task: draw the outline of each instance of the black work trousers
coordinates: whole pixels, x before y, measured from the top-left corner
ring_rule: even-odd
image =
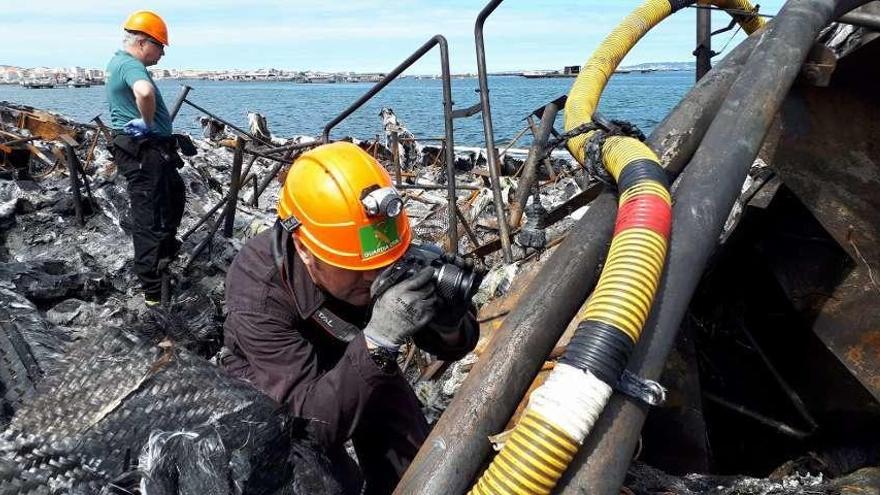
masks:
[[[134,249],[134,271],[142,285],[146,296],[157,300],[161,294],[161,277],[160,261],[170,262],[176,255],[180,245],[176,235],[183,215],[185,200],[185,186],[177,170],[183,163],[176,150],[176,145],[171,138],[159,138],[135,139],[122,135],[114,137],[113,154],[119,170],[126,178],[131,212],[131,231]]]

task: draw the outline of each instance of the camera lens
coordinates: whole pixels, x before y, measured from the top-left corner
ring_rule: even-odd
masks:
[[[439,294],[443,299],[454,302],[468,301],[478,287],[475,287],[476,274],[472,272],[467,272],[451,264],[444,264],[435,269],[434,278],[436,288]]]

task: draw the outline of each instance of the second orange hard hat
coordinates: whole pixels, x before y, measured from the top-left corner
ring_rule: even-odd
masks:
[[[133,13],[128,17],[123,25],[124,29],[130,31],[136,31],[144,33],[167,46],[170,44],[169,41],[167,27],[162,18],[157,14],[151,11],[141,10]]]
[[[409,246],[412,236],[408,218],[398,194],[387,171],[371,156],[355,144],[344,142],[337,142],[319,146],[301,155],[292,165],[281,191],[277,209],[282,225],[297,238],[314,255],[329,265],[352,270],[371,270],[388,266],[402,256]]]

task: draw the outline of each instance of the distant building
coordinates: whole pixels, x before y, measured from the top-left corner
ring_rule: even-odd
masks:
[[[66,75],[72,79],[83,80],[87,78],[87,70],[81,67],[72,67],[67,70]]]

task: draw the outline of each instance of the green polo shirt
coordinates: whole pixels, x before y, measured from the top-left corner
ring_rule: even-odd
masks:
[[[141,118],[132,88],[135,82],[139,80],[147,80],[154,86],[156,97],[156,110],[153,122],[153,132],[161,136],[170,136],[172,132],[172,124],[170,116],[160,92],[144,65],[125,50],[118,50],[108,64],[106,71],[106,80],[105,84],[107,100],[110,108],[111,128],[121,131],[125,124],[131,120]]]

